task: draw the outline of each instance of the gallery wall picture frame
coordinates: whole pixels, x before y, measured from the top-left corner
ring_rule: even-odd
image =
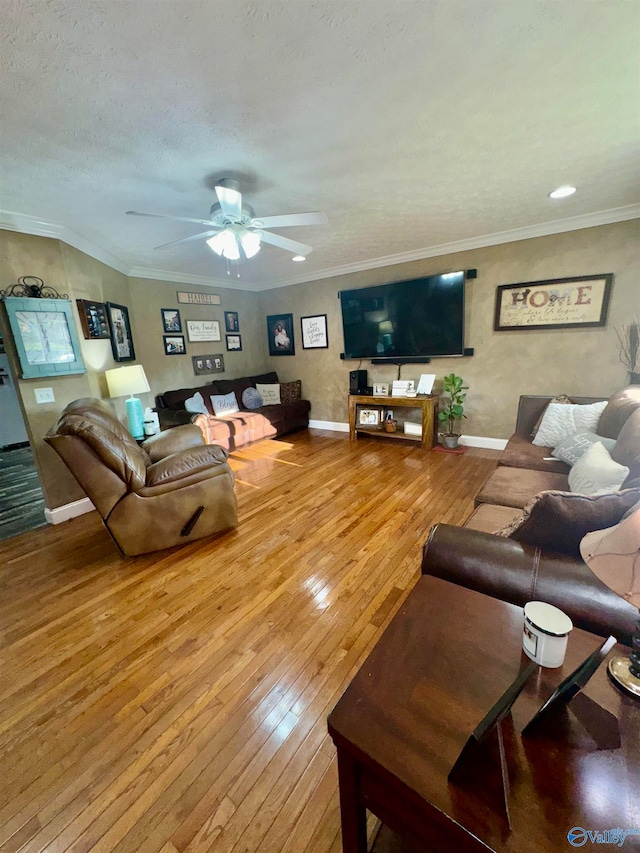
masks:
[[[226,334],[226,347],[227,351],[242,351],[242,346],[241,335],[237,334]]]
[[[195,375],[202,375],[225,372],[223,355],[220,353],[192,356],[192,362]]]
[[[189,342],[202,342],[221,341],[220,327],[220,323],[216,320],[185,320],[187,332]]]
[[[182,332],[182,324],[179,310],[171,308],[161,308],[161,314],[164,333],[178,333]]]
[[[530,282],[499,286],[496,291],[496,299],[494,317],[494,331],[512,331],[605,326],[613,277],[611,273]]]
[[[110,332],[107,314],[107,308],[105,303],[82,299],[76,299],[76,303],[83,333],[84,339],[110,339]]]
[[[135,352],[129,317],[128,307],[107,301],[107,315],[109,323],[111,342],[113,355],[115,362],[135,361]]]
[[[300,318],[301,322],[302,345],[303,349],[313,349],[328,348],[327,314],[307,316]]]
[[[287,314],[267,315],[267,322],[269,354],[273,356],[288,355],[295,355],[295,348],[293,326],[293,314]]]
[[[225,331],[231,333],[239,331],[239,319],[238,312],[232,311],[224,311],[225,325]]]
[[[72,316],[72,305],[68,299],[56,299],[24,297],[4,297],[3,299],[20,364],[22,378],[27,379],[51,376],[86,373],[75,322]]]
[[[165,355],[186,355],[186,347],[184,335],[164,335],[163,338]]]

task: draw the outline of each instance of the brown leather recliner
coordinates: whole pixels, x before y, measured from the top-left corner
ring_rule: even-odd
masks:
[[[83,398],[70,403],[64,410],[56,424],[45,437],[45,441],[58,453],[96,508],[113,540],[124,555],[133,556],[186,543],[237,526],[237,503],[234,491],[234,476],[227,462],[228,452],[215,445],[205,445],[201,431],[196,426],[188,425],[177,427],[146,440],[140,447],[116,417],[110,403],[99,399]]]

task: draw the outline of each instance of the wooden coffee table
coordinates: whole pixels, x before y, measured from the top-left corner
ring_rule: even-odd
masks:
[[[423,576],[417,584],[330,715],[328,727],[337,749],[344,853],[366,853],[366,808],[397,834],[418,841],[418,849],[432,851],[503,851],[513,853],[572,850],[566,834],[575,826],[587,830],[640,829],[640,705],[610,684],[603,664],[579,697],[530,736],[522,739],[521,730],[562,679],[602,642],[601,638],[575,628],[571,635],[563,668],[537,670],[502,725],[509,768],[511,829],[501,811],[487,806],[484,773],[464,787],[448,784],[447,776],[467,738],[528,661],[521,651],[522,609],[437,578]],[[622,850],[640,850],[640,835],[629,835]]]

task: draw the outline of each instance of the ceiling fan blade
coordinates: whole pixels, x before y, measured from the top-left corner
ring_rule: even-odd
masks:
[[[312,247],[310,246],[267,231],[261,231],[261,242],[268,243],[296,254],[306,256],[312,251]]]
[[[229,180],[228,182],[221,182],[215,186],[215,189],[223,214],[239,221],[242,216],[242,196],[237,187],[238,182]]]
[[[175,245],[188,243],[194,241],[207,238],[219,233],[222,229],[218,228],[217,229],[203,232],[184,238],[156,246],[155,249],[160,249]]]
[[[328,217],[322,212],[310,212],[294,214],[269,216],[263,217],[256,217],[250,225],[258,227],[274,228],[294,226],[315,225],[324,225],[328,224]]]
[[[144,213],[133,211],[127,211],[125,215],[131,215],[143,217],[166,218],[175,221],[189,222],[198,224],[216,226],[216,223],[210,220],[199,219],[152,213]]]

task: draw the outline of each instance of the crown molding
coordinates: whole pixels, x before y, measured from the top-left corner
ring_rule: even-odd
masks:
[[[0,229],[58,239],[129,277],[246,291],[257,292],[340,276],[363,271],[512,242],[640,218],[640,203],[577,216],[450,242],[401,253],[361,261],[275,280],[271,279],[258,283],[219,278],[137,266],[131,267],[119,258],[82,235],[65,226],[13,211],[0,210]]]

